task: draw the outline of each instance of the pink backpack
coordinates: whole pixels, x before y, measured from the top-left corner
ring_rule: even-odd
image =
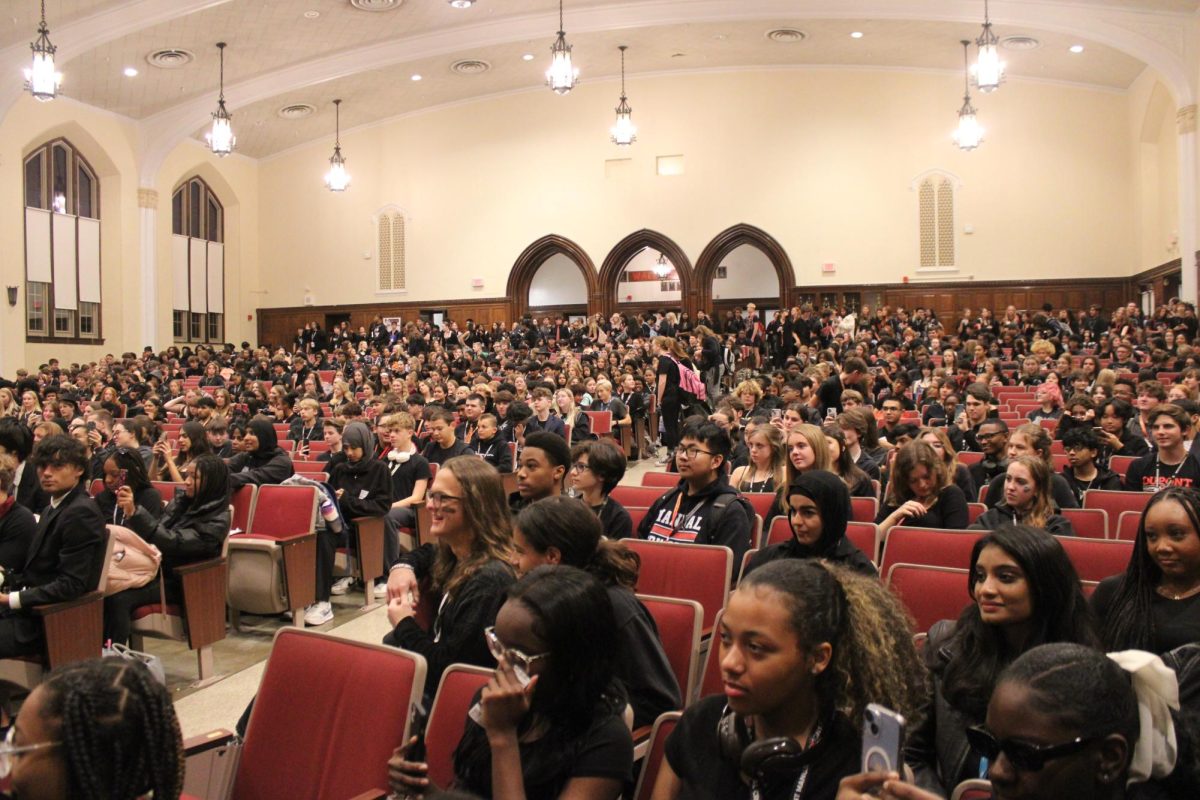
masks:
[[[706,401],[706,387],[696,371],[680,362],[676,359],[672,359],[679,369],[680,377],[680,386],[682,390],[691,394],[701,401]]]

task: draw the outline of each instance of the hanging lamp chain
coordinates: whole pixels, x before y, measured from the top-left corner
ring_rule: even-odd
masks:
[[[560,16],[559,35],[563,35],[565,31],[564,30],[563,4],[563,0],[560,0]]]
[[[625,76],[625,52],[628,46],[622,45],[619,48],[621,52],[621,95],[622,99],[626,99]]]
[[[340,107],[341,99],[334,99],[335,111],[335,149],[340,149]]]
[[[224,69],[224,50],[226,46],[226,42],[219,42],[217,45],[219,49],[220,57],[219,82],[219,103],[223,104],[224,100],[223,93]]]
[[[964,98],[968,103],[970,99],[969,88],[969,50],[970,40],[960,40],[964,48]]]

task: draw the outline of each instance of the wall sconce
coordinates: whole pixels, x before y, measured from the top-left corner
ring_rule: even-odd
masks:
[[[8,303],[11,307],[17,305],[17,298],[18,286],[6,286]]]

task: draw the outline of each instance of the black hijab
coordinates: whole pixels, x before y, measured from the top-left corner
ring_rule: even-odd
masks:
[[[277,437],[272,421],[266,417],[256,416],[247,423],[247,431],[255,436],[258,442],[258,449],[247,454],[251,463],[257,465],[265,464],[282,452],[278,445]]]
[[[830,557],[845,537],[847,524],[851,518],[851,503],[849,491],[843,480],[831,472],[823,470],[811,470],[801,474],[787,487],[785,501],[794,495],[802,495],[812,500],[820,512],[822,524],[822,532],[816,544],[811,546],[800,544],[794,537],[791,544],[800,557]]]

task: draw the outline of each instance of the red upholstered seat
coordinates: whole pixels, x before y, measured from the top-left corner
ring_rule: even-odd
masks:
[[[733,555],[729,548],[711,545],[679,544],[625,538],[622,543],[641,557],[641,566],[637,587],[638,593],[692,600],[700,603],[704,612],[702,631],[709,631],[718,612],[724,606],[729,594]]]
[[[690,704],[693,684],[696,675],[700,646],[700,628],[703,610],[698,602],[639,594],[638,598],[654,619],[666,655],[679,686],[685,707]]]
[[[462,736],[471,702],[476,692],[488,683],[493,673],[491,669],[461,664],[453,664],[443,672],[430,712],[425,736],[426,758],[429,768],[428,777],[435,786],[450,786],[454,778],[452,755]]]
[[[133,611],[132,620],[139,620],[151,615],[164,613],[171,616],[183,616],[183,610],[181,606],[173,604],[169,604],[165,607],[157,603],[140,606]]]

